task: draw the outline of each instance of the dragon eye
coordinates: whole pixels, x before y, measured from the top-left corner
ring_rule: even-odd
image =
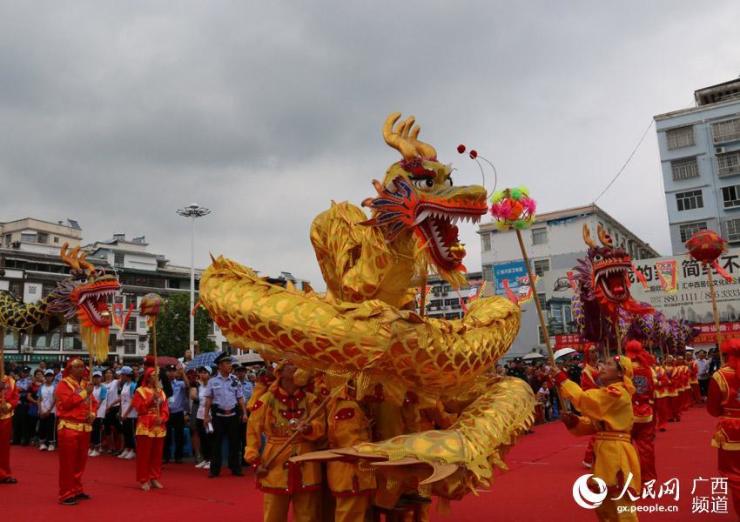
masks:
[[[599,261],[603,260],[603,257],[599,254],[595,254],[593,260],[598,262]]]
[[[414,179],[413,182],[414,186],[421,189],[432,188],[434,185],[434,180],[431,178],[423,178],[421,179]]]

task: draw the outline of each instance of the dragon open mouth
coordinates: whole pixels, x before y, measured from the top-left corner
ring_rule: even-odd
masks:
[[[435,264],[446,270],[452,270],[458,268],[466,254],[464,246],[459,240],[457,223],[461,221],[469,221],[473,223],[478,223],[487,210],[484,202],[481,208],[472,205],[466,208],[447,209],[439,205],[426,205],[422,203],[416,221],[418,228],[429,246],[429,251]]]
[[[81,323],[98,328],[106,328],[110,326],[112,321],[111,315],[108,306],[108,298],[116,294],[120,288],[118,281],[114,279],[98,281],[88,286],[79,289],[77,298],[78,314]]]
[[[630,297],[628,276],[630,269],[629,263],[621,261],[614,261],[603,267],[595,268],[595,283],[600,286],[605,295],[610,299],[617,302],[621,302],[626,300]]]

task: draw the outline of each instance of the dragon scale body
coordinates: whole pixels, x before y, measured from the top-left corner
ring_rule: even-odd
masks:
[[[201,276],[200,300],[233,347],[254,347],[271,359],[288,358],[302,368],[324,370],[330,379],[355,379],[359,399],[382,383],[385,398],[399,406],[408,392],[414,392],[423,408],[441,400],[447,409],[460,414],[450,429],[410,433],[351,448],[355,455],[434,466],[443,463],[451,468],[431,484],[434,493],[445,498],[457,498],[474,488],[489,483],[494,465],[503,467],[503,453],[532,422],[535,400],[530,387],[520,379],[496,376],[492,369],[517,336],[521,320],[519,307],[505,298],[485,298],[474,301],[460,320],[445,320],[425,317],[415,311],[416,288],[422,284],[429,266],[457,287],[463,280],[461,260],[465,252],[457,240],[457,220],[474,219],[486,212],[486,191],[481,187],[453,187],[449,180],[451,168],[436,161],[428,151],[425,158],[410,158],[409,149],[398,146],[405,151],[405,160],[391,166],[383,182],[373,182],[379,196],[362,203],[373,211],[370,221],[363,210],[346,202],[335,204],[315,218],[309,234],[328,290],[325,295],[272,285],[238,262],[218,257]],[[400,135],[419,150],[426,150],[409,136],[408,119]],[[386,142],[394,143],[394,134],[386,133]]]

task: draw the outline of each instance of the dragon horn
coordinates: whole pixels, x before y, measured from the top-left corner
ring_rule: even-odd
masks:
[[[589,225],[585,224],[583,226],[583,239],[586,245],[591,248],[595,248],[597,246],[596,245],[592,239],[590,233]]]
[[[95,267],[90,262],[86,260],[87,254],[89,253],[85,252],[83,254],[79,256],[78,262],[81,268],[84,268],[88,273],[92,273],[95,271]]]
[[[68,265],[71,269],[75,270],[79,270],[80,266],[76,254],[80,247],[77,247],[68,253],[68,249],[69,245],[66,241],[62,246],[60,250],[60,256],[63,262]]]
[[[401,116],[401,112],[394,112],[387,117],[383,126],[383,136],[386,143],[400,152],[405,160],[410,160],[416,158],[416,146],[406,137],[402,136],[401,132],[406,125],[406,121],[402,123],[399,129],[395,131],[393,128],[395,124]]]
[[[410,135],[410,140],[414,145],[417,152],[424,158],[435,160],[437,155],[436,149],[432,146],[417,139],[420,132],[420,126],[416,126],[411,130]]]
[[[614,247],[613,242],[611,237],[605,229],[600,225],[602,224],[597,224],[597,231],[599,239],[605,247]]]

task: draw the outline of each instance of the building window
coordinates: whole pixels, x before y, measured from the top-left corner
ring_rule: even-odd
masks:
[[[734,219],[726,221],[726,226],[728,241],[733,242],[740,242],[740,218]]]
[[[137,319],[134,317],[130,317],[132,318],[129,318],[125,326],[125,330],[131,332],[135,332],[137,329]]]
[[[696,222],[694,223],[689,223],[680,225],[679,229],[680,233],[681,242],[684,243],[694,235],[698,231],[707,229],[707,222]]]
[[[696,157],[673,161],[671,163],[672,177],[674,181],[679,181],[697,177],[699,176],[697,161]]]
[[[724,208],[733,208],[740,207],[740,185],[732,185],[734,186],[723,187],[722,190]]]
[[[546,306],[547,298],[545,293],[539,293],[538,292],[537,297],[540,303],[540,306],[543,311],[546,310]]]
[[[547,244],[547,228],[537,228],[532,230],[532,241],[533,245],[543,244]]]
[[[114,266],[119,267],[125,266],[124,265],[125,256],[124,253],[118,252],[114,252]]]
[[[666,131],[666,136],[668,149],[671,150],[690,146],[694,145],[694,138],[693,125],[674,129]]]
[[[675,194],[678,211],[693,210],[691,209],[703,208],[703,199],[701,190],[695,190],[693,191],[683,192]]]
[[[487,232],[483,232],[481,235],[482,245],[482,250],[487,252],[491,250],[491,234]]]
[[[549,259],[542,259],[540,260],[534,260],[533,265],[533,270],[537,276],[542,277],[544,273],[550,270]]]
[[[44,233],[40,232],[37,235],[37,242],[43,244],[47,244],[49,238],[48,233]]]
[[[734,152],[716,155],[718,175],[720,177],[730,176],[740,174],[740,151],[734,151]]]
[[[136,355],[136,345],[137,343],[135,339],[125,339],[124,342],[124,354],[127,355]]]
[[[53,242],[56,244],[60,243],[59,242],[59,237],[55,236],[53,238]]]
[[[720,122],[712,124],[712,130],[713,140],[715,144],[736,140],[740,140],[740,118],[736,118],[734,119]]]
[[[37,237],[36,233],[21,233],[21,241],[26,242],[30,242],[34,243],[37,241]]]

